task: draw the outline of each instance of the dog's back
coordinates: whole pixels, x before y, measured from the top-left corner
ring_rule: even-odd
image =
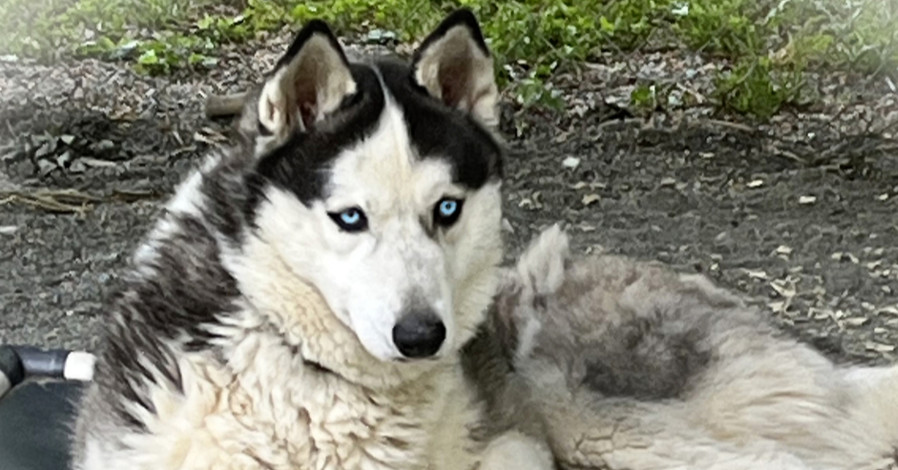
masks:
[[[514,373],[530,385],[532,403],[538,408],[559,459],[567,464],[617,468],[713,468],[854,469],[887,461],[898,438],[898,369],[840,369],[814,350],[771,327],[758,312],[702,276],[678,274],[661,265],[614,256],[598,256],[576,261],[567,256],[567,239],[556,227],[543,233],[522,256],[515,269],[509,270],[497,303],[499,323],[515,344]]]

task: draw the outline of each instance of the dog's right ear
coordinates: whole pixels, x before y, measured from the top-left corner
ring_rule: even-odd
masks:
[[[345,53],[327,24],[319,20],[313,20],[303,27],[262,88],[257,105],[260,133],[282,136],[295,129],[303,131],[313,128],[315,124],[337,109],[346,97],[355,93],[357,86],[352,76]]]

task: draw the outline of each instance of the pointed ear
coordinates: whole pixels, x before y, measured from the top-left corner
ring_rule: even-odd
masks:
[[[344,98],[355,93],[356,84],[352,77],[347,59],[342,48],[326,23],[319,20],[312,20],[300,31],[286,53],[279,61],[270,77],[263,86],[258,102],[259,125],[266,131],[276,135],[281,135],[295,128],[306,131],[339,107]]]
[[[470,113],[489,126],[498,124],[498,90],[496,85],[492,58],[474,14],[470,10],[461,9],[448,16],[421,44],[412,59],[413,79],[433,96],[448,105]]]

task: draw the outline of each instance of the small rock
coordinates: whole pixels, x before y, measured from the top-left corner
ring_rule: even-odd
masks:
[[[55,145],[52,144],[52,142],[46,142],[38,148],[34,155],[37,158],[41,158],[50,154],[54,149]]]
[[[585,195],[582,199],[582,205],[587,206],[591,205],[596,202],[599,201],[600,197],[598,194],[593,193]]]
[[[668,186],[672,186],[676,184],[676,180],[674,178],[670,177],[664,177],[666,178],[662,178],[660,182],[660,186],[664,187]]]
[[[60,155],[56,158],[56,162],[58,166],[63,168],[67,167],[70,162],[72,159],[71,152],[67,151]]]
[[[81,159],[77,159],[79,160],[76,160],[71,164],[69,168],[69,172],[74,173],[84,173],[87,169],[85,164],[84,163]]]
[[[74,141],[75,137],[72,135],[65,134],[65,135],[60,136],[60,140],[67,145],[69,145]]]
[[[817,199],[815,196],[800,196],[799,199],[799,204],[806,205],[815,203]]]
[[[8,225],[4,226],[0,226],[0,235],[11,235],[15,233],[18,229],[18,227],[13,225]]]
[[[58,168],[56,164],[47,160],[42,159],[37,161],[39,172],[41,176],[45,176]]]
[[[759,179],[755,179],[747,183],[747,187],[750,188],[757,188],[763,186],[764,182],[764,181]]]
[[[98,154],[106,153],[113,149],[115,145],[112,141],[107,139],[104,139],[91,145],[90,148],[92,151]]]
[[[562,165],[567,168],[574,169],[578,167],[580,163],[580,159],[575,157],[568,157],[563,160]]]

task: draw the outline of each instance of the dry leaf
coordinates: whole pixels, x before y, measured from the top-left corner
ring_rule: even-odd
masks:
[[[867,341],[865,346],[867,350],[878,352],[891,352],[895,350],[896,346],[884,344],[871,341]]]
[[[790,255],[792,252],[794,250],[790,247],[784,245],[780,245],[776,250],[776,253],[783,255]]]
[[[785,280],[773,280],[770,284],[773,289],[781,296],[785,298],[795,297],[796,291],[793,284]]]
[[[860,317],[850,317],[852,318],[845,319],[844,322],[850,326],[855,327],[857,327],[865,324],[868,323],[869,319],[868,318]]]
[[[756,270],[744,269],[748,276],[754,279],[764,280],[768,279],[768,276],[766,272],[762,270]]]
[[[898,306],[888,306],[880,309],[875,313],[882,314],[887,314],[891,315],[898,316]]]

